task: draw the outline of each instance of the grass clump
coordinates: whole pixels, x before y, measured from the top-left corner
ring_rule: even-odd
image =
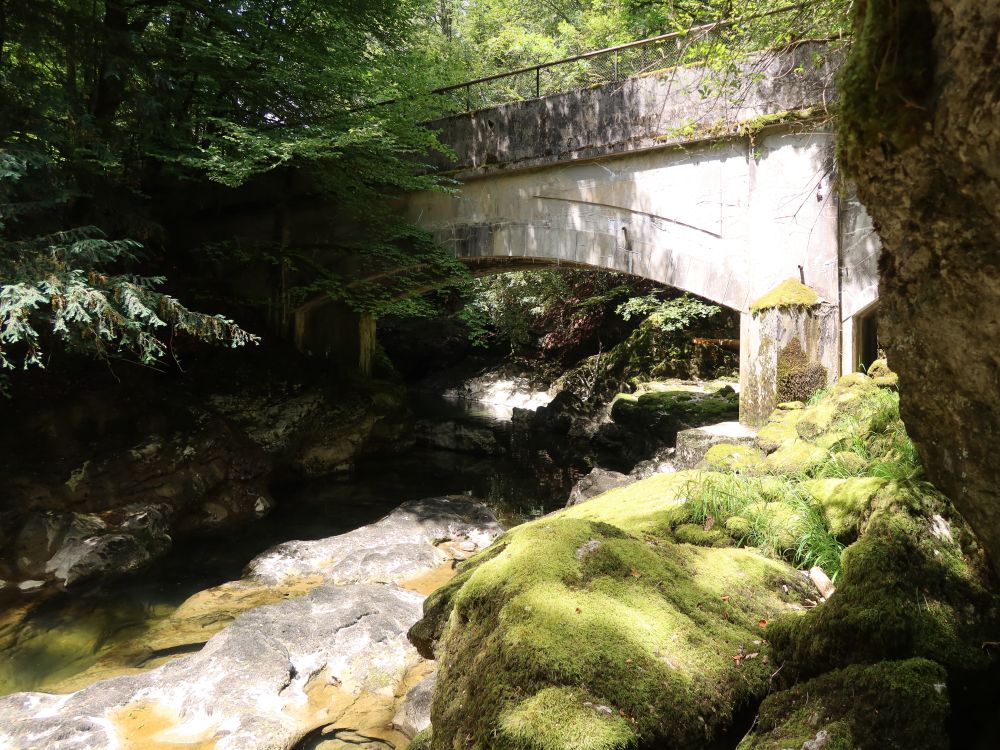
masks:
[[[917,748],[946,750],[950,745],[944,727],[949,711],[949,701],[945,689],[947,675],[942,667],[927,659],[910,659],[902,661],[884,662],[869,666],[853,666],[829,673],[768,697],[762,704],[754,730],[739,746],[739,750],[776,750],[787,748],[821,747],[825,750],[906,750]]]
[[[781,477],[753,477],[720,473],[703,475],[690,481],[685,491],[687,502],[679,511],[685,520],[704,525],[711,519],[712,526],[720,525],[728,531],[738,544],[752,546],[769,555],[805,568],[819,565],[835,581],[841,570],[840,555],[844,547],[830,531],[820,509],[795,480]]]

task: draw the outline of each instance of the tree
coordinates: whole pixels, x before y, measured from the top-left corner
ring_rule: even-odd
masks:
[[[872,216],[883,246],[880,262],[880,332],[892,367],[900,375],[901,413],[931,479],[948,494],[979,536],[1000,575],[1000,464],[997,460],[1000,409],[997,398],[1000,364],[995,343],[1000,336],[1000,93],[1000,61],[995,52],[1000,25],[1000,4],[965,0],[867,0],[855,4],[855,41],[841,74],[840,161],[845,172],[857,183],[859,196]]]
[[[154,360],[164,350],[148,337],[159,325],[151,311],[159,306],[176,329],[242,344],[251,338],[215,317],[197,316],[154,290],[172,248],[169,229],[158,223],[149,195],[212,181],[235,188],[257,174],[283,167],[310,170],[346,220],[366,215],[375,245],[384,247],[401,231],[369,215],[386,193],[435,185],[414,156],[434,147],[434,137],[418,123],[430,110],[427,100],[407,95],[428,85],[416,63],[425,53],[409,42],[424,7],[416,0],[317,0],[310,2],[257,0],[0,0],[0,141],[4,156],[3,234],[4,342],[27,344],[27,362],[37,362],[39,327],[26,320],[46,318],[60,338],[104,355],[116,347]],[[60,313],[67,291],[94,301],[89,324],[77,311],[71,319]],[[371,106],[390,97],[404,102],[392,108]],[[53,287],[52,274],[70,274]]]

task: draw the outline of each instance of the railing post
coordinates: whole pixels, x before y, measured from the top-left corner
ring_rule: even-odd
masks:
[[[540,75],[541,67],[536,68],[536,98],[540,98]]]
[[[613,81],[617,82],[619,79],[619,51],[615,49],[614,56]]]
[[[467,84],[465,88],[466,90],[466,111],[471,111],[471,84]]]

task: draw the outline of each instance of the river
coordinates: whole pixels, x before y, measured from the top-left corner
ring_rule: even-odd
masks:
[[[406,500],[450,494],[469,494],[485,500],[507,527],[564,503],[566,497],[554,497],[521,464],[505,456],[485,456],[428,448],[418,448],[403,455],[362,461],[350,477],[314,479],[276,486],[272,490],[278,506],[264,520],[223,536],[189,538],[175,544],[169,553],[136,575],[90,588],[56,594],[35,606],[18,626],[16,636],[0,657],[0,694],[30,690],[57,690],[60,683],[87,669],[118,645],[141,638],[143,632],[171,615],[187,598],[202,590],[239,578],[245,565],[258,554],[282,542],[295,539],[317,539],[337,535],[375,521]],[[481,427],[504,429],[503,422],[479,405],[424,397],[415,401],[418,417],[460,421]],[[27,597],[7,608],[8,617],[30,601]]]

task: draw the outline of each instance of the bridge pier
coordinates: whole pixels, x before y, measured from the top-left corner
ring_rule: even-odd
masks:
[[[840,331],[838,306],[822,301],[814,290],[790,278],[752,305],[750,311],[741,314],[740,422],[751,427],[761,427],[778,403],[806,400],[813,393],[832,384],[840,374]]]

